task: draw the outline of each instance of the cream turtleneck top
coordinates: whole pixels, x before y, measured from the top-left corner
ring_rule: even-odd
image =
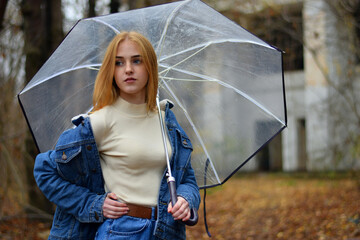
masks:
[[[146,104],[132,104],[124,100],[119,97],[112,105],[104,107],[90,115],[90,119],[95,139],[100,155],[102,169],[105,182],[105,190],[115,193],[121,201],[130,203],[148,206],[156,206],[158,197],[161,180],[166,166],[165,152],[163,144],[159,119],[157,112],[147,112]],[[167,141],[169,151],[171,156],[171,149],[169,141]]]

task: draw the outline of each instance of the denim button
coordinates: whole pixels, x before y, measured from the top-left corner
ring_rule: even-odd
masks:
[[[63,161],[67,160],[67,157],[64,151],[62,155],[62,160],[65,160]]]
[[[97,212],[95,212],[95,218],[98,222],[99,218],[99,217]]]
[[[87,148],[87,150],[91,151],[92,149],[92,147],[93,146],[89,145],[85,148]]]

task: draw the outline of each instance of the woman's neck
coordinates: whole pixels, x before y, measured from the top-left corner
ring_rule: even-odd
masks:
[[[121,91],[119,96],[124,100],[130,103],[135,104],[141,104],[146,103],[145,99],[145,95],[143,94],[127,94],[123,92],[122,93]]]

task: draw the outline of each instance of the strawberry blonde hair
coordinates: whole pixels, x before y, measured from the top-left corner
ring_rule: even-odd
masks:
[[[105,54],[105,56],[95,81],[93,96],[93,106],[92,113],[102,108],[115,102],[119,95],[120,91],[114,80],[116,52],[119,44],[125,40],[133,41],[139,47],[142,58],[149,76],[146,88],[145,100],[147,104],[147,109],[148,111],[156,109],[156,98],[158,86],[158,67],[156,54],[149,40],[139,33],[130,31],[132,32],[124,32],[117,34],[109,44]]]

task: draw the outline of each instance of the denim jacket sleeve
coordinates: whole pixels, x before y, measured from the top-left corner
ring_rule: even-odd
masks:
[[[59,174],[55,160],[55,151],[49,151],[44,153],[40,153],[36,158],[34,169],[34,177],[39,187],[46,197],[60,208],[69,214],[73,215],[79,222],[102,222],[104,219],[102,212],[102,208],[106,195],[107,194],[98,194],[89,190],[87,187],[77,185],[66,180],[61,176]]]
[[[189,208],[198,210],[200,202],[200,197],[199,188],[197,184],[194,171],[191,165],[191,161],[192,145],[190,140],[186,134],[177,121],[175,116],[172,111],[168,110],[167,113],[168,126],[169,130],[172,129],[170,136],[171,140],[179,139],[172,143],[175,145],[175,153],[173,165],[172,170],[175,175],[177,183],[177,195],[183,197],[189,204]]]
[[[198,186],[195,178],[194,171],[191,166],[191,163],[190,158],[189,160],[186,167],[184,171],[184,174],[179,185],[177,187],[177,195],[183,197],[189,204],[190,209],[194,209],[198,210],[200,202],[200,195]]]

